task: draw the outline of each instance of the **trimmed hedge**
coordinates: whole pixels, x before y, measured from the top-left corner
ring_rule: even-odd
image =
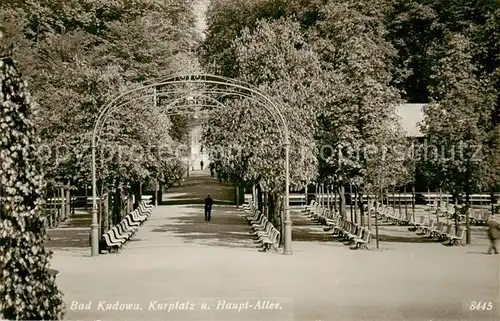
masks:
[[[44,248],[46,233],[40,205],[43,184],[36,150],[38,142],[33,119],[35,107],[31,102],[26,83],[22,81],[11,58],[1,58],[0,63],[0,266],[1,270],[0,283],[0,319],[31,320],[54,320],[63,318],[65,311],[62,295],[56,287],[55,276],[48,272],[51,253]]]

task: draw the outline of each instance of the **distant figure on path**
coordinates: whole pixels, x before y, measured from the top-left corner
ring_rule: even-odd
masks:
[[[210,176],[213,177],[214,177],[214,164],[211,162],[209,165],[210,172]]]
[[[202,169],[203,171],[204,165],[204,163],[202,159],[200,162],[201,171]]]
[[[209,194],[206,199],[205,197],[204,203],[205,217],[205,221],[207,221],[209,222],[211,218],[211,211],[213,203],[213,201]]]
[[[500,223],[496,220],[494,218],[490,218],[487,223],[488,229],[488,237],[490,241],[490,246],[488,249],[488,254],[492,254],[491,253],[493,250],[494,254],[498,254],[498,251],[496,247],[496,240],[500,238]]]

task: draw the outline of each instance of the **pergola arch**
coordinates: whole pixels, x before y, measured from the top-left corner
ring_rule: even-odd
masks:
[[[91,233],[91,256],[98,255],[99,226],[97,220],[96,154],[96,150],[102,130],[109,116],[117,109],[122,106],[145,99],[152,98],[155,106],[158,95],[172,99],[174,102],[170,108],[188,105],[176,105],[175,103],[184,99],[190,95],[207,98],[215,104],[206,105],[218,108],[225,105],[218,100],[226,97],[235,96],[249,99],[259,107],[268,112],[274,120],[278,128],[283,146],[285,150],[285,189],[284,254],[292,254],[291,245],[292,238],[289,205],[289,189],[290,185],[289,162],[290,141],[288,125],[283,113],[274,100],[256,87],[242,81],[215,75],[194,73],[173,75],[148,84],[123,92],[110,101],[105,107],[101,109],[95,121],[92,136],[92,181],[93,199]]]

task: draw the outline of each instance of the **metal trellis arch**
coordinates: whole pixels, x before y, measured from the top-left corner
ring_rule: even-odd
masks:
[[[211,97],[207,101],[218,102],[227,96],[235,96],[249,99],[265,110],[271,115],[278,127],[282,142],[285,149],[285,206],[284,237],[284,254],[288,255],[292,253],[291,245],[292,241],[292,222],[290,217],[289,200],[290,175],[289,170],[289,160],[290,144],[288,126],[281,110],[273,100],[259,89],[245,82],[225,77],[208,74],[194,74],[173,75],[150,84],[146,84],[132,90],[127,91],[117,96],[100,111],[94,125],[92,137],[92,195],[93,199],[91,233],[91,256],[99,255],[99,226],[97,216],[97,196],[96,151],[101,133],[108,117],[118,108],[136,101],[153,98],[155,106],[157,97],[166,97],[174,102],[168,105],[165,109],[174,108],[181,99],[192,96],[203,97]],[[210,106],[219,108],[226,105],[222,103],[215,103]]]

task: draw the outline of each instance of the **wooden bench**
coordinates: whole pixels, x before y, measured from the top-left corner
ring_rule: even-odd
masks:
[[[363,238],[359,239],[354,239],[355,247],[355,248],[360,249],[362,248],[365,249],[369,250],[368,245],[371,241],[372,232],[367,229],[364,229],[363,234]]]
[[[143,202],[142,202],[138,208],[127,215],[122,220],[122,221],[103,234],[100,241],[99,252],[102,253],[102,250],[106,250],[111,253],[113,249],[117,253],[135,234],[139,228],[147,219],[152,212],[153,206],[149,206]]]
[[[424,235],[431,232],[432,228],[433,230],[435,225],[436,219],[432,218],[430,218],[428,222],[428,224],[424,224],[417,227],[417,234]]]
[[[247,219],[249,223],[252,227],[252,229],[249,233],[255,237],[255,243],[260,243],[261,251],[265,252],[273,249],[277,251],[279,249],[280,241],[280,233],[272,224],[263,213],[259,212],[251,200],[248,205],[244,207],[244,211]]]
[[[446,233],[442,234],[441,239],[443,241],[447,241],[448,239],[450,245],[457,245],[460,243],[463,247],[464,245],[463,240],[467,229],[465,227],[461,226],[458,227],[456,233],[455,232],[455,226],[450,224],[447,229]]]

